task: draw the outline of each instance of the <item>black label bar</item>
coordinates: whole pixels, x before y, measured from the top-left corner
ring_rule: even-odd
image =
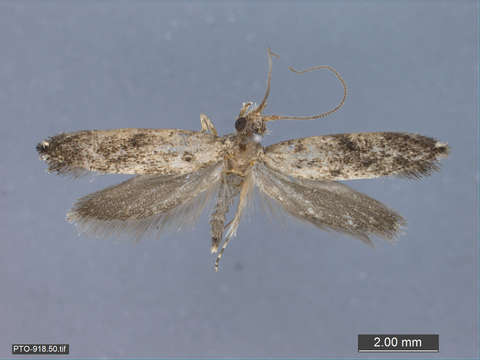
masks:
[[[12,355],[69,355],[69,344],[12,344]]]
[[[439,334],[360,334],[358,337],[358,352],[439,352]]]

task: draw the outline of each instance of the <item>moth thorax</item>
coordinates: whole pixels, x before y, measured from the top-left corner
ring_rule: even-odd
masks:
[[[257,143],[260,143],[261,142],[263,138],[262,135],[254,133],[253,136],[253,141]]]

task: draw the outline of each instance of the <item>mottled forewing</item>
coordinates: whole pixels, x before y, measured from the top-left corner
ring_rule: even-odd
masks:
[[[386,132],[377,132],[373,133],[363,133],[341,134],[310,137],[285,141],[266,147],[264,161],[270,168],[288,175],[301,178],[319,180],[345,180],[371,178],[392,175],[415,178],[427,175],[439,168],[438,160],[448,154],[449,150],[448,145],[431,138],[415,134]]]
[[[369,236],[374,235],[389,240],[393,239],[405,223],[403,218],[379,202],[342,184],[330,180],[317,181],[297,179],[293,180],[282,174],[268,168],[265,164],[258,162],[254,167],[253,173],[255,183],[262,193],[273,199],[273,201],[291,215],[301,220],[309,222],[321,229],[338,231],[360,239],[368,244],[372,244]]]
[[[81,232],[100,237],[106,237],[125,234],[138,238],[148,231],[159,233],[164,227],[171,225],[177,228],[192,224],[200,214],[219,183],[222,165],[215,164],[190,174],[173,176],[157,175],[140,175],[122,183],[88,195],[78,200],[72,209],[67,215],[67,220],[75,224]]]
[[[175,129],[130,129],[80,131],[54,136],[38,144],[37,149],[41,156],[49,164],[49,171],[64,174],[80,174],[84,171],[90,171],[102,173],[144,174],[180,175],[193,172],[201,168],[218,162],[222,155],[224,147],[222,138],[206,133]]]

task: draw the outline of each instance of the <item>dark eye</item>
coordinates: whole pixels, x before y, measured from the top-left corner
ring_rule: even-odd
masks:
[[[236,120],[235,125],[236,130],[240,132],[240,131],[244,130],[247,121],[246,118],[242,117],[241,117]]]

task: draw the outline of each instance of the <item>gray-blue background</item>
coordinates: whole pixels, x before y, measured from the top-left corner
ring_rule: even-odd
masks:
[[[0,172],[0,357],[9,357],[11,343],[70,343],[73,357],[259,356],[366,357],[355,352],[358,333],[439,333],[441,353],[421,357],[478,357],[477,306],[477,160],[477,3],[473,1],[431,1],[241,2],[229,3],[74,1],[1,1],[0,6]],[[296,137],[335,133],[373,131],[407,131],[432,136],[450,143],[452,150],[441,171],[419,182],[392,178],[347,183],[388,205],[408,219],[408,231],[395,246],[378,240],[375,250],[354,239],[324,232],[308,225],[282,220],[267,221],[261,211],[243,219],[239,232],[226,251],[219,274],[213,271],[214,257],[210,255],[208,214],[203,215],[194,230],[170,234],[157,241],[148,238],[138,244],[91,239],[80,235],[63,218],[76,198],[123,180],[123,176],[101,176],[72,180],[49,174],[35,152],[36,142],[58,133],[84,129],[134,127],[200,129],[199,113],[208,113],[221,134],[231,132],[242,101],[261,101],[265,87],[267,46],[282,56],[274,64],[271,98],[266,114],[308,114],[329,110],[341,98],[341,87],[330,73],[321,71],[301,76],[290,73],[286,66],[332,65],[345,77],[350,93],[343,110],[318,122],[272,122],[265,145]]]

